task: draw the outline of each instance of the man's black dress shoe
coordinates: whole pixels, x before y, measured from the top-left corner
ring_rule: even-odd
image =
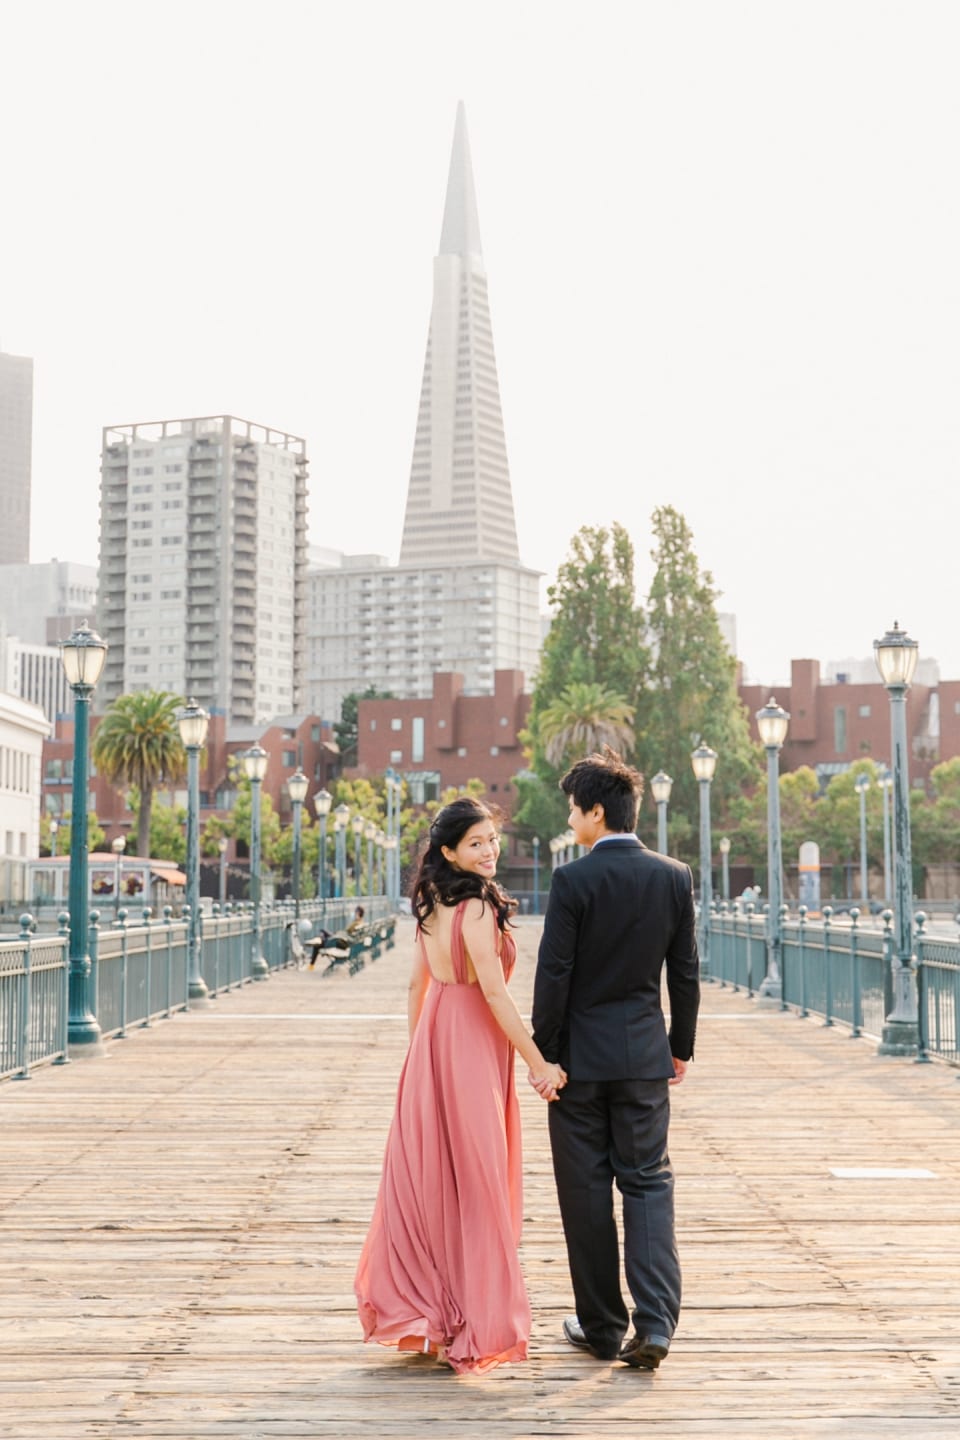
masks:
[[[651,1371],[657,1368],[668,1353],[670,1341],[667,1336],[659,1334],[637,1334],[627,1341],[620,1350],[618,1358],[631,1367]]]
[[[593,1345],[587,1338],[580,1323],[576,1317],[569,1317],[563,1320],[563,1333],[568,1342],[576,1348],[583,1350],[601,1360],[612,1360],[620,1357],[622,1353],[616,1348],[602,1349]]]

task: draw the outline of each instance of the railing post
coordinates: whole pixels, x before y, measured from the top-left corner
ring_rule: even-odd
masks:
[[[893,1008],[893,998],[894,994],[893,973],[894,938],[893,930],[894,914],[892,908],[885,908],[880,916],[883,926],[882,951],[883,985],[883,1016],[889,1015]]]
[[[214,902],[211,908],[212,921],[215,927],[215,937],[213,965],[213,984],[211,992],[211,999],[216,996],[219,985],[219,968],[221,933],[221,927],[219,919],[221,908],[219,902]]]
[[[95,909],[90,912],[89,918],[90,993],[93,998],[93,1016],[99,1027],[98,1019],[100,1007],[99,1000],[99,945],[101,912]]]
[[[752,916],[756,908],[754,902],[750,901],[745,905],[746,923],[746,952],[747,956],[746,979],[748,997],[752,997],[753,991],[753,935]]]
[[[782,901],[779,908],[779,921],[778,932],[780,939],[780,953],[779,957],[780,967],[780,1002],[779,1007],[781,1011],[787,1010],[788,1006],[785,998],[786,986],[786,949],[783,943],[783,935],[784,927],[789,915],[789,904]]]
[[[68,1051],[69,1037],[69,982],[70,972],[69,939],[70,919],[68,911],[61,911],[58,915],[58,933],[64,942],[63,955],[64,963],[62,975],[60,1035],[59,1055],[54,1063],[60,1065],[70,1064]]]
[[[151,922],[152,912],[151,907],[144,907],[142,911],[142,920],[146,933],[145,966],[145,985],[146,989],[144,1018],[141,1022],[141,1028],[150,1028],[152,1024],[151,1018],[152,1010],[152,926]]]
[[[166,952],[165,995],[165,1005],[164,1018],[169,1018],[172,1012],[172,917],[173,913],[172,906],[168,904],[163,907],[163,923],[165,927]],[[185,997],[185,1007],[188,1002]]]
[[[808,909],[807,905],[799,905],[798,955],[800,987],[800,999],[799,1018],[806,1018],[808,1014],[807,1003],[807,983],[805,946]]]
[[[23,970],[21,976],[17,1050],[20,1068],[14,1078],[21,1080],[29,1079],[30,994],[31,984],[31,952],[34,917],[29,913],[25,913],[20,916],[20,942],[23,947]]]
[[[858,1038],[862,1031],[862,1011],[859,956],[859,932],[860,908],[854,907],[850,910],[851,924],[850,942],[851,974],[852,1018],[851,1038]]]
[[[826,905],[822,909],[824,930],[824,967],[825,997],[825,1017],[824,1024],[827,1028],[833,1025],[832,1013],[832,975],[831,952],[830,948],[833,910],[832,906]]]
[[[915,926],[915,941],[918,1017],[918,1051],[915,1063],[931,1063],[927,990],[927,981],[925,955],[926,937],[925,928],[928,918],[925,912],[917,911],[914,916]],[[939,1003],[935,1009],[937,1029],[937,1048],[939,1049],[940,1032]]]
[[[127,1038],[126,1027],[127,1022],[128,988],[128,950],[129,940],[127,930],[127,922],[128,912],[126,908],[120,908],[117,914],[117,926],[121,933],[120,1005],[120,1028],[116,1038]]]

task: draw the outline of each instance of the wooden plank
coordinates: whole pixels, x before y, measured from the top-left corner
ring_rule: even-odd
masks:
[[[404,924],[396,947],[353,977],[289,971],[109,1045],[109,1058],[40,1070],[29,1082],[0,1086],[0,1436],[15,1440],[84,1440],[89,1437],[311,1436],[622,1437],[642,1430],[658,1437],[954,1436],[960,1416],[960,1166],[959,1087],[953,1070],[877,1059],[868,1043],[789,1013],[757,1010],[741,992],[707,986],[696,1065],[675,1092],[672,1146],[686,1296],[680,1331],[662,1370],[652,1377],[575,1354],[560,1338],[560,1322],[572,1307],[541,1102],[522,1082],[525,1159],[524,1266],[535,1314],[530,1361],[481,1378],[454,1376],[431,1362],[360,1344],[351,1279],[372,1206],[405,1038],[404,1008],[412,929]],[[931,1180],[840,1180],[831,1166],[902,1166],[932,1169]],[[528,1010],[538,927],[519,926],[518,1000]]]

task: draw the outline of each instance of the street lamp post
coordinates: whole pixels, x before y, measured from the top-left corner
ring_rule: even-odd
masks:
[[[399,897],[394,895],[394,878],[395,870],[394,855],[397,849],[398,841],[396,834],[390,834],[385,837],[386,863],[386,881],[387,893],[391,907],[395,909]]]
[[[320,822],[321,831],[320,838],[318,876],[318,895],[322,908],[322,915],[325,915],[325,910],[327,886],[327,832],[328,818],[332,803],[332,795],[324,788],[315,794],[313,798],[314,809]]]
[[[667,810],[673,783],[672,778],[661,769],[651,780],[651,791],[657,807],[657,849],[660,854],[667,855]]]
[[[574,851],[576,843],[576,837],[572,829],[568,829],[563,836],[564,841],[566,861],[571,863],[575,857]]]
[[[729,903],[730,896],[729,875],[729,859],[731,844],[729,837],[725,836],[719,840],[719,847],[722,863],[722,900]]]
[[[292,884],[295,913],[295,919],[299,922],[301,889],[301,851],[302,829],[302,809],[309,783],[307,777],[298,766],[297,771],[288,779],[287,786],[293,810],[293,865]]]
[[[115,896],[115,917],[119,917],[122,871],[122,858],[126,844],[126,837],[122,834],[115,837],[111,844],[111,849],[115,857],[115,880],[114,884]]]
[[[855,787],[859,800],[860,858],[860,882],[861,904],[865,913],[869,915],[868,871],[866,803],[866,796],[870,786],[870,777],[865,772],[856,776]]]
[[[51,819],[49,826],[51,857],[56,857],[57,851],[57,837],[59,825],[56,819]]]
[[[374,838],[376,852],[377,874],[375,891],[376,895],[385,895],[384,859],[385,845],[385,835],[384,830],[377,828]]]
[[[710,813],[710,789],[717,761],[717,753],[702,743],[691,755],[692,768],[699,785],[700,811],[700,910],[699,949],[701,970],[703,974],[709,974],[710,924],[710,912],[712,901],[712,855]]]
[[[367,820],[364,829],[364,834],[367,844],[366,873],[366,883],[368,892],[372,896],[376,894],[374,882],[373,851],[375,837],[377,832],[377,828],[373,820]]]
[[[258,743],[243,754],[243,766],[251,785],[251,821],[250,874],[251,896],[254,905],[253,924],[253,951],[251,963],[251,973],[254,980],[262,980],[268,977],[269,968],[262,954],[261,928],[261,788],[268,762],[268,754]]]
[[[72,1054],[85,1056],[102,1053],[101,1029],[93,1012],[93,976],[89,953],[88,794],[89,707],[92,694],[103,668],[107,644],[84,621],[61,646],[61,658],[66,677],[74,696],[74,747],[69,885],[68,1044]]]
[[[781,955],[782,951],[782,922],[781,911],[783,899],[782,852],[779,794],[779,754],[786,737],[790,716],[771,696],[766,706],[757,712],[756,716],[761,742],[766,750],[767,760],[768,873],[767,880],[769,898],[767,928],[767,970],[758,990],[758,998],[782,1001]]]
[[[894,916],[895,956],[893,1009],[886,1018],[878,1053],[886,1055],[914,1055],[918,1048],[918,1016],[913,960],[912,858],[911,847],[906,711],[906,697],[917,665],[918,645],[895,623],[893,628],[874,644],[876,663],[890,698],[893,788]]]
[[[535,916],[539,916],[540,908],[540,836],[535,835],[532,842],[533,856],[533,912]]]
[[[885,769],[879,781],[881,791],[882,809],[884,882],[883,899],[885,905],[889,904],[891,897],[891,863],[892,853],[891,835],[890,794],[893,784],[893,778],[889,770]]]
[[[361,843],[365,827],[365,821],[363,815],[358,812],[352,816],[351,822],[354,838],[354,875],[355,897],[360,896],[360,865]]]
[[[201,926],[199,896],[199,756],[206,739],[209,717],[206,711],[191,698],[177,719],[180,736],[187,754],[188,803],[187,808],[187,855],[186,859],[188,920],[188,1001],[191,1008],[201,1008],[209,1003],[209,993],[201,972]]]
[[[560,858],[560,854],[562,847],[562,842],[559,836],[553,836],[549,843],[549,847],[551,854],[551,871],[555,872],[561,862]]]
[[[219,897],[221,912],[226,902],[227,888],[227,874],[226,855],[228,844],[226,836],[221,836],[217,843],[219,854]]]
[[[338,882],[338,898],[344,898],[346,885],[346,829],[349,822],[350,814],[349,807],[343,802],[334,809],[336,863]]]

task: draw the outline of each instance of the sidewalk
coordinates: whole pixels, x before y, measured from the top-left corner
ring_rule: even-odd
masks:
[[[351,1287],[357,1254],[371,1211],[405,1038],[405,994],[413,927],[402,923],[397,947],[354,977],[287,971],[111,1045],[108,1059],[39,1070],[30,1081],[0,1085],[0,1437],[11,1440],[85,1440],[89,1437],[431,1437],[494,1440],[541,1436],[760,1437],[955,1437],[960,1423],[960,1077],[945,1067],[876,1059],[871,1045],[813,1020],[761,1009],[725,988],[706,986],[696,1063],[674,1095],[673,1144],[686,1297],[680,1330],[665,1366],[654,1376],[580,1356],[560,1339],[561,1319],[572,1307],[552,1180],[542,1102],[522,1083],[526,1184],[523,1259],[535,1315],[531,1361],[481,1378],[458,1378],[427,1360],[360,1345]],[[516,996],[527,1014],[538,927],[522,924]],[[931,1177],[838,1178],[832,1168],[930,1170]]]

